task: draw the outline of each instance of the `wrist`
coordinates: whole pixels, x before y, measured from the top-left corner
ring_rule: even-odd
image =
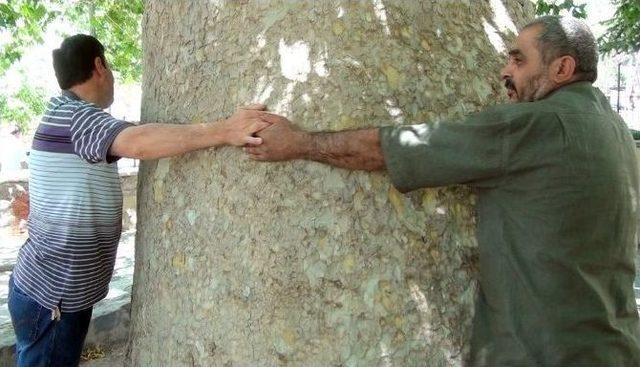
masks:
[[[230,143],[230,139],[228,129],[227,130],[226,125],[227,120],[223,118],[214,122],[207,123],[203,124],[205,127],[205,133],[209,141],[211,141],[213,146],[227,145]]]
[[[303,131],[298,131],[298,146],[297,153],[295,158],[300,159],[309,159],[313,154],[315,147],[315,139],[313,138],[313,134]]]

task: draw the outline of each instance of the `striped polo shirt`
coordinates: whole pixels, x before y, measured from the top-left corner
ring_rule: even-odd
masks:
[[[108,151],[117,134],[132,124],[116,119],[96,105],[82,100],[70,91],[63,91],[61,96],[52,98],[35,134],[30,155],[30,211],[28,219],[28,238],[19,253],[13,276],[18,287],[44,307],[63,312],[74,312],[89,308],[106,296],[113,270],[121,231],[122,203],[122,194],[116,161],[118,157],[109,156]]]

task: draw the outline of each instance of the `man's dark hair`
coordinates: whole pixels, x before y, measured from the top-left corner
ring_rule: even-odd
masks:
[[[58,83],[61,89],[65,90],[82,83],[90,78],[95,67],[94,63],[95,57],[100,57],[106,67],[106,61],[104,55],[104,46],[95,38],[91,36],[82,34],[78,34],[67,38],[62,43],[60,48],[54,50],[52,54],[53,58],[53,66]]]
[[[525,26],[524,29],[541,24],[542,29],[538,38],[538,47],[545,65],[549,65],[556,58],[567,55],[573,57],[576,62],[576,74],[579,80],[594,82],[597,78],[597,67],[598,57],[596,40],[587,25],[583,22],[577,19],[571,17],[549,16],[541,16]]]

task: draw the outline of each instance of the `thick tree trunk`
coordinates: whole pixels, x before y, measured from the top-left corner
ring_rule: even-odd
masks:
[[[134,366],[458,366],[467,354],[475,289],[475,248],[472,198],[465,187],[420,191],[404,196],[392,188],[385,173],[354,172],[302,161],[275,164],[250,162],[239,149],[226,148],[144,163],[139,176],[138,228],[129,363]],[[502,32],[528,18],[532,8],[529,0],[453,1],[177,1],[150,0],[145,4],[144,45],[143,121],[196,122],[213,120],[232,113],[237,105],[259,100],[306,129],[323,130],[418,122],[461,116],[496,102],[502,91],[498,75]]]

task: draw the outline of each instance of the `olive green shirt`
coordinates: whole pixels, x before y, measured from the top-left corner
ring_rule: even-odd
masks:
[[[624,122],[612,110],[603,94],[587,82],[578,82],[558,89],[541,101],[499,105],[469,117],[464,121],[381,128],[381,141],[387,167],[394,185],[401,191],[454,184],[468,184],[477,189],[478,236],[480,269],[480,290],[475,314],[470,365],[493,367],[548,366],[567,367],[640,366],[640,327],[633,290],[638,216],[638,171],[633,140]]]

